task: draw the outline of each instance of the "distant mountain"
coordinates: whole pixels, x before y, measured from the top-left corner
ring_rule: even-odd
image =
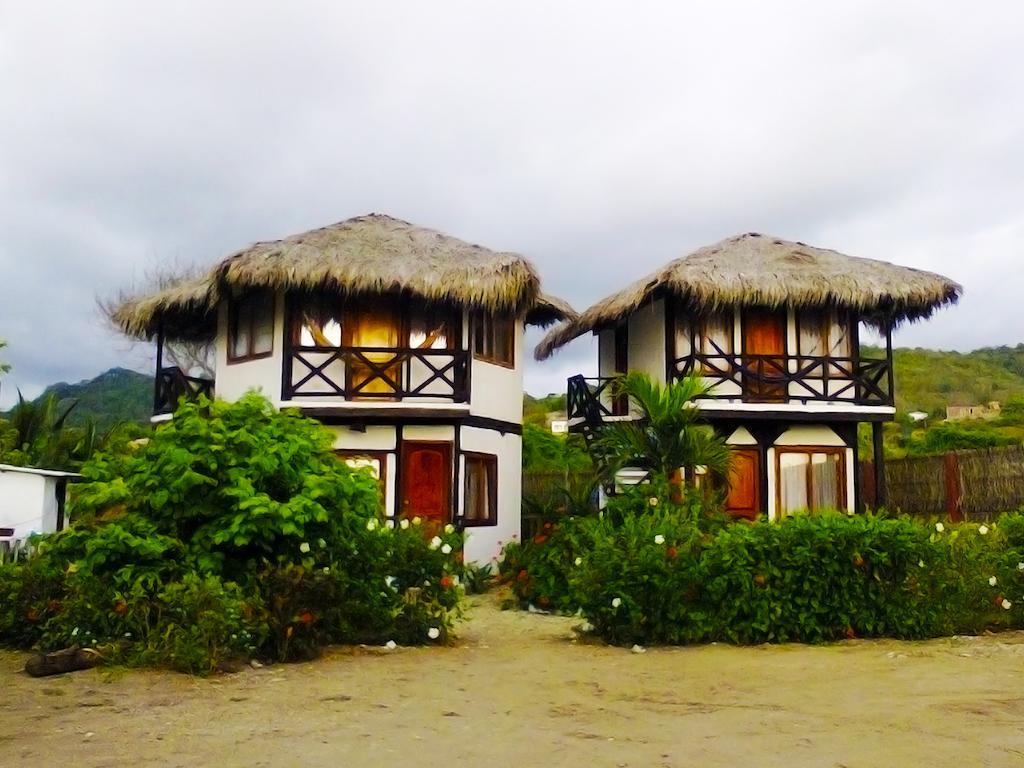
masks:
[[[113,368],[90,380],[84,380],[75,384],[61,383],[51,385],[42,393],[41,398],[54,394],[62,401],[78,400],[77,405],[69,418],[71,424],[80,425],[86,421],[92,420],[101,431],[120,421],[130,421],[148,423],[153,407],[153,380],[151,376],[123,368]]]

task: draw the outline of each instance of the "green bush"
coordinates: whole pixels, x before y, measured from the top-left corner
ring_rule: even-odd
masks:
[[[366,642],[445,643],[460,612],[463,536],[450,526],[428,542],[416,520],[393,528],[381,522],[378,484],[366,471],[350,469],[333,455],[331,433],[318,423],[293,413],[274,411],[264,399],[252,394],[233,404],[205,401],[181,406],[170,423],[158,429],[148,444],[118,454],[99,454],[82,469],[88,481],[77,489],[71,509],[72,528],[42,539],[27,562],[0,567],[0,644],[48,650],[78,644],[105,648],[107,658],[203,673],[229,666],[246,656],[277,660],[307,659],[328,643]]]
[[[676,644],[716,641],[743,643],[800,641],[815,643],[853,637],[921,638],[1024,626],[1024,514],[1008,515],[991,524],[935,524],[907,518],[831,513],[792,516],[779,523],[727,523],[701,514],[695,501],[677,505],[653,495],[656,502],[644,509],[642,491],[615,500],[601,519],[570,519],[531,541],[507,546],[500,573],[520,605],[531,604],[568,613],[580,611],[601,638],[613,644],[655,643]]]

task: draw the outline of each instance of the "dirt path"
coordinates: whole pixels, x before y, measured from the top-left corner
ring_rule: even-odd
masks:
[[[314,663],[272,667],[206,680],[160,672],[86,672],[36,681],[20,673],[25,654],[0,653],[0,766],[374,766],[473,766],[531,768],[535,766],[850,766],[1024,766],[1024,633],[913,643],[859,640],[828,647],[707,647],[650,650],[643,654],[571,642],[573,620],[497,610],[495,597],[475,598],[458,648],[337,651]]]

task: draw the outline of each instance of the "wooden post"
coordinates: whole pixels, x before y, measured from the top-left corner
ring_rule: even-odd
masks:
[[[885,474],[884,448],[883,437],[883,423],[875,420],[872,424],[873,452],[873,462],[875,485],[875,503],[876,509],[887,508],[888,498]]]
[[[944,475],[946,499],[946,511],[951,522],[963,522],[962,501],[963,491],[961,482],[958,458],[956,452],[949,452],[944,455]]]

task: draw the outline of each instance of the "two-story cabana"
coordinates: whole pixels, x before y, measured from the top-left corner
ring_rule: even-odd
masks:
[[[568,305],[541,293],[539,276],[529,262],[518,254],[494,251],[376,213],[272,242],[261,242],[230,256],[200,278],[182,281],[148,296],[123,302],[113,313],[114,321],[132,337],[157,340],[157,366],[154,420],[168,418],[180,397],[208,391],[230,401],[250,390],[260,390],[278,407],[296,408],[332,427],[339,456],[351,463],[371,467],[382,484],[387,518],[419,517],[436,526],[453,522],[468,529],[467,560],[487,561],[520,527],[524,325],[544,325],[576,317]],[[215,383],[163,365],[164,344],[176,340],[215,344]]]
[[[539,360],[589,330],[598,336],[599,378],[571,377],[568,391],[570,429],[593,430],[609,419],[630,419],[629,404],[612,396],[609,385],[617,374],[642,370],[660,383],[697,373],[712,387],[698,403],[711,425],[733,448],[732,477],[726,507],[737,516],[777,518],[792,510],[824,508],[859,509],[857,425],[867,421],[873,426],[875,479],[880,507],[885,499],[881,424],[894,417],[891,332],[898,323],[926,318],[937,308],[957,301],[962,287],[939,275],[751,233],[698,249],[593,306],[579,317],[552,330],[535,351]],[[862,354],[859,331],[864,325],[876,330],[882,341],[884,356],[868,357]]]

